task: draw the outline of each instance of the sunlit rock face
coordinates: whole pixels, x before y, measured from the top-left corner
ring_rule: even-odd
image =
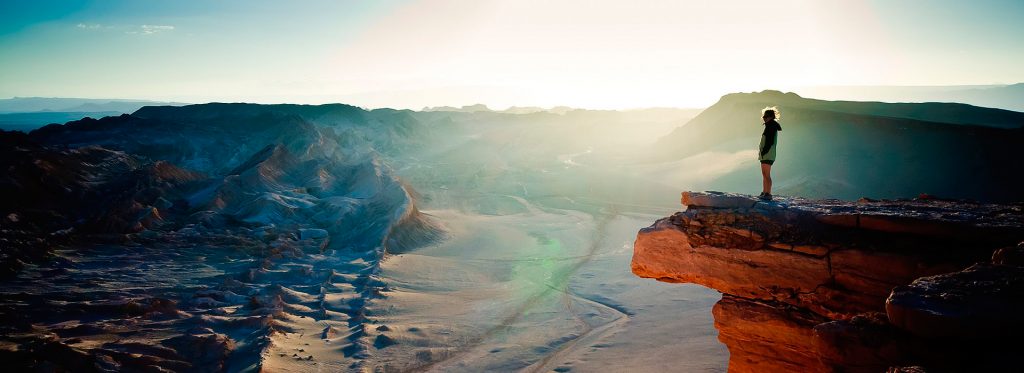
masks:
[[[880,371],[890,366],[971,364],[971,353],[1020,329],[1019,318],[1010,316],[1019,309],[1020,274],[1018,266],[988,264],[967,268],[977,262],[989,262],[995,250],[1002,248],[998,258],[1014,258],[1011,248],[1024,237],[1024,216],[1019,205],[994,205],[923,198],[907,200],[816,201],[786,198],[767,203],[745,195],[683,192],[682,202],[689,209],[658,221],[638,233],[631,265],[634,274],[663,281],[696,283],[721,291],[724,297],[714,310],[720,340],[730,347],[730,372],[855,370]],[[950,337],[936,355],[931,337]],[[967,324],[971,332],[958,329]]]
[[[821,371],[825,369],[815,353],[813,334],[813,326],[828,319],[802,309],[769,303],[762,303],[723,294],[723,299],[714,306],[715,327],[719,332],[719,340],[728,346],[730,353],[729,371],[734,372],[782,372]]]
[[[387,288],[376,276],[384,253],[399,252],[441,239],[445,231],[417,209],[415,195],[375,153],[374,148],[403,143],[410,127],[376,128],[373,136],[359,136],[361,128],[376,123],[365,110],[343,105],[309,106],[210,105],[142,109],[136,114],[48,126],[28,134],[0,132],[2,211],[0,237],[4,245],[2,267],[5,280],[0,301],[0,358],[18,369],[85,371],[179,371],[314,370],[322,357],[340,355],[327,370],[357,369],[374,342],[364,329],[368,302]]]

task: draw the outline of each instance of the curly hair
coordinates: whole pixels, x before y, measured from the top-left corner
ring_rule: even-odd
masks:
[[[769,107],[765,107],[762,111],[762,118],[769,114],[773,117],[772,118],[776,120],[780,120],[781,118],[781,113],[777,107],[773,106]]]

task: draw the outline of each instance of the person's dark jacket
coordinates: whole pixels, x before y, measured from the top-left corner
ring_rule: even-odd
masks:
[[[764,123],[764,130],[762,134],[761,142],[759,148],[759,160],[774,160],[776,154],[775,147],[777,143],[778,132],[782,130],[780,124],[774,119]]]

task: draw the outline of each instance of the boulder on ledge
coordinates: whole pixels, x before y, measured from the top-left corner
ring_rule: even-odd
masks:
[[[894,325],[919,336],[970,339],[987,339],[1017,336],[1024,332],[1024,267],[997,265],[980,263],[958,272],[920,278],[908,285],[895,288],[885,304],[889,320]]]

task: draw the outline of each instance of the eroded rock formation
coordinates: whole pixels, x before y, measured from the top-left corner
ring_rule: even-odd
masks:
[[[1024,216],[1020,205],[1000,205],[922,198],[907,200],[814,201],[790,198],[765,203],[745,195],[684,192],[682,202],[689,209],[662,219],[638,233],[631,268],[636,275],[668,282],[691,282],[722,291],[723,299],[713,308],[720,339],[731,350],[730,371],[882,371],[890,367],[921,365],[930,370],[966,366],[980,353],[988,357],[986,365],[999,367],[1002,348],[998,341],[1022,330],[1019,320],[1022,279],[1018,249],[1011,248],[1024,237]]]
[[[360,126],[372,126],[361,109],[339,105],[309,107],[212,104],[148,109],[135,114],[50,125],[28,134],[0,131],[0,193],[0,301],[0,360],[16,371],[252,371],[313,370],[318,363],[311,352],[293,356],[292,345],[324,344],[322,358],[328,349],[344,352],[336,358],[358,371],[379,333],[367,332],[368,301],[388,290],[378,275],[382,256],[443,239],[444,229],[416,208],[416,193],[375,154],[378,144],[405,144],[402,138],[355,136]]]

